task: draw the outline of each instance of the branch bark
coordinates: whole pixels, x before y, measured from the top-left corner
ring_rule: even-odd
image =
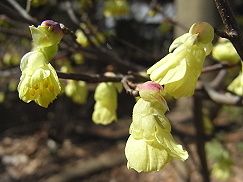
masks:
[[[241,58],[242,62],[243,60],[243,37],[240,29],[237,23],[232,10],[231,8],[228,0],[214,0],[216,5],[216,7],[219,13],[225,27],[225,32],[224,37],[225,36],[231,41],[238,53]]]
[[[193,121],[196,131],[196,143],[197,151],[200,161],[201,166],[200,167],[201,175],[202,173],[203,182],[210,182],[210,177],[208,169],[206,154],[205,147],[205,135],[203,121],[203,117],[202,108],[203,110],[202,99],[200,93],[201,92],[199,92],[195,94],[193,100],[194,101],[193,112],[194,116]]]

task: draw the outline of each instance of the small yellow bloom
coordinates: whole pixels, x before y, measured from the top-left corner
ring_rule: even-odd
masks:
[[[0,103],[3,103],[5,100],[5,93],[1,91],[0,92]]]
[[[73,102],[80,104],[84,104],[86,102],[88,94],[88,91],[86,82],[82,81],[80,81],[68,80],[68,82],[65,88],[65,91],[66,95],[72,98]]]
[[[212,46],[211,42],[213,38],[213,29],[210,24],[205,23],[193,24],[189,32],[174,40],[169,49],[170,53],[163,58],[147,70],[147,74],[149,74],[151,80],[164,86],[164,92],[176,98],[193,95],[196,85],[196,83],[200,75],[203,65],[205,57],[211,52]]]
[[[212,51],[212,54],[213,58],[219,61],[224,61],[232,63],[236,63],[240,61],[240,58],[232,43],[227,39],[223,38],[220,38],[218,42],[214,47]]]
[[[96,101],[93,114],[92,116],[92,120],[97,124],[101,124],[105,125],[109,124],[113,121],[115,121],[117,120],[117,116],[116,112],[117,108],[117,92],[119,91],[118,88],[117,83],[105,83],[103,82],[98,85],[95,91],[95,93],[94,97]]]
[[[20,68],[21,66],[22,75],[20,79],[20,82],[18,86],[19,96],[23,101],[28,103],[33,100],[34,101],[39,105],[46,108],[56,97],[60,92],[61,90],[60,84],[55,70],[51,65],[50,63],[47,63],[45,57],[41,52],[37,51],[34,51],[27,54],[22,58]]]
[[[128,14],[129,12],[129,6],[127,0],[107,0],[105,1],[104,10],[104,16],[108,17],[117,16],[124,16]]]
[[[212,167],[212,173],[211,173],[216,179],[224,181],[228,180],[231,175],[232,171],[231,172],[232,163],[230,163],[227,161],[222,160],[220,161],[219,162],[214,164]]]
[[[76,41],[81,45],[84,47],[87,47],[89,44],[88,40],[86,36],[83,32],[84,31],[78,30],[77,30],[75,34],[77,38]]]

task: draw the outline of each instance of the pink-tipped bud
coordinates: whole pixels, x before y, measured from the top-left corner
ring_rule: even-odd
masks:
[[[62,28],[61,30],[60,24],[52,20],[46,20],[42,22],[41,25],[42,26],[46,26],[51,29],[51,30],[56,32],[59,33],[63,33]]]
[[[148,81],[142,84],[139,84],[137,87],[137,89],[139,92],[140,97],[144,99],[145,100],[150,101],[155,100],[153,101],[158,100],[156,101],[161,100],[162,96],[161,97],[161,92],[163,89],[163,87],[159,84],[152,81]]]
[[[137,86],[137,90],[140,91],[144,90],[154,92],[160,92],[163,88],[161,85],[152,81],[148,81],[142,84],[140,84]]]

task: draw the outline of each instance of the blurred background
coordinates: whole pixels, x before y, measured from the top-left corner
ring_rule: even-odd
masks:
[[[74,0],[67,1],[60,0],[1,0],[0,5],[0,182],[17,181],[44,181],[57,182],[82,181],[91,182],[100,181],[121,182],[126,181],[157,182],[164,181],[168,182],[207,181],[206,175],[210,176],[211,181],[228,181],[237,182],[243,181],[243,163],[242,159],[243,143],[243,111],[242,106],[230,106],[215,103],[206,96],[202,96],[199,104],[191,98],[184,98],[176,101],[170,98],[168,100],[170,110],[167,114],[171,121],[173,134],[176,139],[189,153],[189,159],[185,162],[174,161],[159,172],[147,173],[139,173],[127,169],[124,148],[127,139],[129,135],[128,131],[131,121],[132,109],[136,99],[123,91],[118,97],[118,121],[106,126],[98,125],[92,122],[92,114],[95,102],[93,97],[96,83],[88,83],[89,92],[85,101],[81,101],[66,93],[65,88],[68,84],[67,80],[61,79],[63,92],[47,109],[43,108],[32,102],[27,104],[19,99],[17,90],[20,74],[19,64],[22,56],[31,50],[31,37],[28,25],[39,25],[44,20],[50,19],[63,24],[77,36],[77,41],[70,35],[66,35],[61,43],[58,53],[51,62],[56,69],[63,71],[67,68],[77,73],[102,74],[108,71],[125,74],[129,71],[135,74],[143,74],[145,70],[168,53],[168,48],[175,37],[184,34],[192,24],[199,21],[207,21],[219,29],[223,29],[218,13],[212,0],[165,0],[161,1],[151,0]],[[231,0],[230,2],[239,24],[243,27],[243,2],[239,0]],[[196,131],[198,118],[203,121],[201,144],[207,146],[201,150],[206,152],[206,163],[202,164],[203,159],[200,153],[200,137]],[[227,79],[222,80],[219,89],[223,89],[239,72],[239,67],[235,67],[227,71]],[[213,71],[202,75],[201,80],[209,83],[219,72]],[[204,65],[209,66],[218,63],[210,56]]]

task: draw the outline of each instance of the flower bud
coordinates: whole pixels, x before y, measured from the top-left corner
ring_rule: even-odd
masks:
[[[51,20],[45,20],[47,21],[43,21],[41,25],[36,28],[33,25],[29,27],[30,29],[33,40],[34,47],[35,49],[39,49],[43,48],[57,45],[61,40],[64,34],[59,24],[58,23]]]
[[[227,39],[223,38],[220,38],[217,44],[213,47],[212,54],[213,58],[217,60],[218,61],[225,61],[231,63],[236,63],[240,61],[240,58],[232,43]]]
[[[202,43],[211,43],[214,38],[214,29],[211,25],[206,22],[201,22],[197,23],[194,23],[191,27],[189,31],[189,33],[194,34],[198,34],[198,41]]]
[[[166,102],[163,98],[161,92],[162,94],[163,88],[163,87],[159,84],[152,81],[148,81],[142,84],[139,84],[136,89],[140,92],[139,93],[140,97],[141,97],[145,100],[148,101],[152,101],[153,99],[153,102],[162,102],[166,104]]]

